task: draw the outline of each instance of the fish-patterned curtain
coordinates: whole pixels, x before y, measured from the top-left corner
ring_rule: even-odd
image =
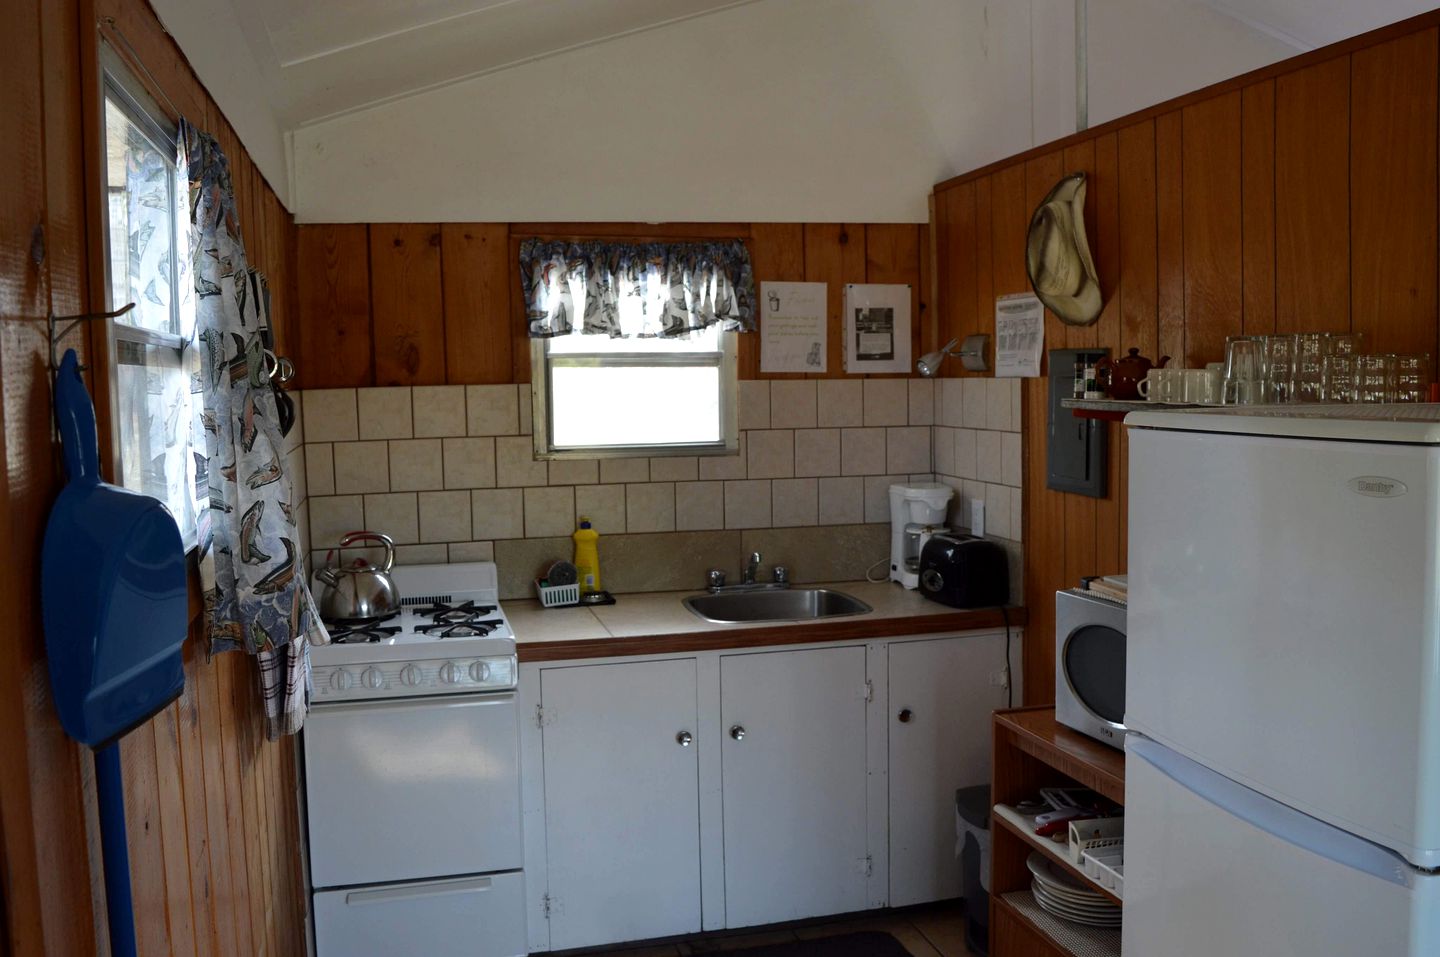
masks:
[[[755,291],[752,264],[743,241],[658,243],[558,242],[530,239],[521,244],[520,263],[531,338],[569,335],[578,324],[582,333],[607,335],[613,338],[652,337],[680,337],[718,323],[726,331],[752,331],[755,327]]]
[[[286,469],[280,420],[270,378],[268,287],[263,276],[247,264],[227,159],[214,138],[182,120],[179,136],[180,176],[189,183],[189,252],[194,280],[195,343],[200,353],[198,392],[205,456],[198,479],[208,490],[208,509],[200,523],[200,568],[211,653],[241,649],[258,657],[269,739],[300,730],[310,697],[309,645],[329,641],[308,588],[293,513],[293,486]]]

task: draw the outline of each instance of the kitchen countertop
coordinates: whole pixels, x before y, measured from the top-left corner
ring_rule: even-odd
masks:
[[[960,610],[941,605],[890,582],[862,582],[810,583],[795,587],[825,587],[848,593],[870,605],[873,610],[867,614],[797,622],[712,623],[699,618],[683,606],[682,599],[701,590],[620,594],[611,606],[543,608],[536,599],[504,601],[504,610],[516,634],[519,661],[552,661],[836,641],[970,630],[1002,626],[1005,622],[999,609]],[[1009,625],[1022,626],[1027,622],[1024,608],[1008,608]]]

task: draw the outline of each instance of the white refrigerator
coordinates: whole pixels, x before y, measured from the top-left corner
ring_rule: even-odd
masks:
[[[1126,957],[1440,955],[1440,709],[1440,406],[1292,408],[1137,413],[1130,416],[1127,696],[1126,893],[1123,950]]]

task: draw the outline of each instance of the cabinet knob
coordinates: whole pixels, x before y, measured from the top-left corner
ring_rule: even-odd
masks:
[[[897,714],[898,720],[902,723],[908,723],[912,720],[913,714],[912,710],[908,708],[904,708]]]
[[[681,731],[676,736],[676,742],[682,747],[689,747],[693,740],[692,734],[688,731]]]
[[[735,725],[730,729],[729,733],[733,740],[740,741],[745,737],[746,732],[743,726]]]

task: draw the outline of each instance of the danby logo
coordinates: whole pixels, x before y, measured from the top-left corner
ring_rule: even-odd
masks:
[[[1352,479],[1347,483],[1349,488],[1356,493],[1370,497],[1383,498],[1393,498],[1405,494],[1408,490],[1407,486],[1398,480],[1386,477],[1376,476],[1361,476]]]

